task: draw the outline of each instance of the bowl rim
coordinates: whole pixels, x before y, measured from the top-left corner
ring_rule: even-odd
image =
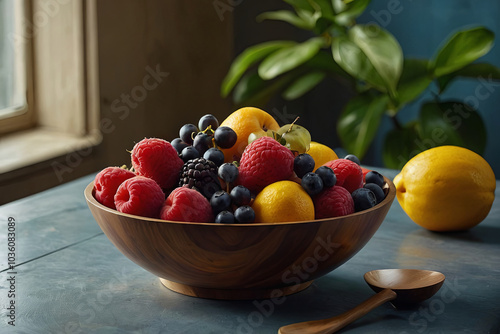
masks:
[[[195,225],[215,226],[219,227],[226,226],[250,227],[261,226],[274,226],[296,224],[306,224],[326,222],[331,222],[337,220],[342,220],[348,217],[352,217],[360,215],[364,215],[379,209],[381,207],[392,203],[396,195],[396,188],[392,181],[383,175],[388,190],[384,200],[373,207],[365,210],[342,216],[311,220],[298,221],[267,223],[261,223],[259,222],[249,223],[217,224],[213,222],[208,223],[194,222],[173,221],[146,217],[119,212],[119,211],[105,206],[97,201],[94,196],[94,180],[91,181],[86,187],[84,191],[84,195],[89,205],[91,204],[100,209],[114,214],[131,218],[138,220],[145,220],[152,223],[164,224]]]

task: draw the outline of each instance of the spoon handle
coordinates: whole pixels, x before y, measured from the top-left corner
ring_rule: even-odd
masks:
[[[389,289],[384,289],[379,292],[352,309],[334,317],[326,319],[302,322],[281,327],[278,332],[280,334],[326,334],[334,333],[340,329],[363,316],[375,308],[388,301],[395,299],[397,295],[395,292]]]

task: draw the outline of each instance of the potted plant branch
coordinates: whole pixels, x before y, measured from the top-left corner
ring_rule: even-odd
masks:
[[[391,33],[376,24],[360,24],[355,21],[365,10],[371,0],[283,0],[294,9],[262,13],[256,19],[283,21],[310,32],[312,36],[308,40],[300,42],[287,40],[269,41],[249,47],[235,58],[221,86],[221,95],[226,96],[231,94],[235,104],[263,106],[272,96],[280,95],[287,100],[294,100],[313,89],[328,76],[334,76],[350,85],[356,94],[343,108],[337,122],[337,133],[345,150],[362,158],[377,134],[382,117],[390,117],[394,126],[386,136],[383,148],[383,162],[389,168],[400,168],[417,153],[434,146],[451,145],[466,147],[483,155],[487,139],[486,128],[480,115],[471,101],[442,100],[441,95],[453,81],[462,78],[481,78],[488,81],[500,80],[500,69],[489,63],[474,63],[477,59],[488,53],[493,46],[494,38],[493,32],[482,26],[458,30],[442,44],[431,59],[417,59],[405,58],[399,43]],[[422,104],[417,119],[404,124],[397,118],[404,106],[420,98],[430,87],[434,87],[434,99]]]

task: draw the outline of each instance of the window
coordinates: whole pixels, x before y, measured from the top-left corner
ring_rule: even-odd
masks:
[[[0,133],[10,132],[17,129],[27,127],[33,124],[33,116],[30,110],[28,100],[32,92],[28,87],[28,76],[30,73],[30,58],[28,53],[31,49],[31,45],[24,39],[25,33],[23,25],[23,18],[26,15],[27,5],[25,1],[12,0],[0,0]]]

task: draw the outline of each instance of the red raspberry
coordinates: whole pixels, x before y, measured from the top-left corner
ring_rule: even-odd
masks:
[[[155,218],[159,217],[160,210],[165,199],[165,195],[159,185],[154,180],[140,176],[136,176],[126,180],[119,186],[114,198],[115,204],[118,211],[125,213],[146,217]]]
[[[178,183],[180,171],[183,165],[183,162],[175,149],[168,141],[157,138],[145,138],[135,145],[131,153],[132,165],[135,171],[138,175],[150,178],[157,182],[160,187],[164,189],[171,189]]]
[[[350,193],[344,187],[338,186],[333,186],[325,189],[319,194],[313,198],[314,205],[315,209],[315,219],[330,218],[351,214],[355,212],[354,207],[354,202]]]
[[[363,173],[361,167],[353,161],[345,159],[337,159],[326,163],[325,166],[332,168],[337,178],[336,186],[341,186],[348,190],[351,194],[355,190],[359,188],[363,187]]]
[[[164,203],[160,215],[161,219],[173,221],[194,222],[200,222],[204,223],[213,222],[214,220],[212,209],[208,200],[199,192],[193,189],[185,187],[178,187],[172,191]]]
[[[135,176],[135,174],[129,170],[117,167],[107,167],[97,174],[94,180],[95,197],[98,202],[112,209],[116,209],[114,202],[114,197],[117,190],[120,184],[127,179]]]
[[[244,186],[254,192],[258,192],[268,185],[275,182],[288,179],[292,176],[294,164],[294,155],[289,149],[282,145],[273,138],[264,136],[257,139],[247,146],[243,153],[240,161],[238,183]]]

